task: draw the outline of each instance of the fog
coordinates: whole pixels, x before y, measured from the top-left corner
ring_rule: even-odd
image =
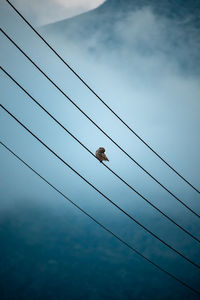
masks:
[[[155,150],[196,187],[199,188],[199,174],[200,78],[197,60],[199,56],[199,30],[192,21],[192,16],[185,15],[182,20],[156,13],[153,6],[149,5],[133,9],[126,14],[119,9],[111,14],[107,2],[95,10],[74,18],[51,25],[37,28],[50,43],[116,113]],[[86,249],[99,249],[98,234],[104,250],[94,259],[106,273],[102,257],[109,261],[111,270],[114,263],[108,249],[114,252],[116,245],[113,240],[109,242],[103,233],[89,221],[19,162],[1,146],[1,202],[0,213],[5,232],[14,228],[14,224],[21,224],[19,228],[28,227],[21,236],[28,236],[28,243],[39,244],[47,253],[52,242],[56,251],[64,251],[65,247],[61,236],[66,234],[72,237],[71,246],[76,248],[77,242],[85,254]],[[193,240],[157,212],[112,174],[41,110],[1,71],[1,103],[76,170],[105,194],[139,221],[187,256],[198,262],[199,258],[199,244]],[[125,155],[54,87],[33,66],[1,33],[1,65],[32,95],[73,134],[94,153],[98,147],[104,146],[109,160],[106,164],[149,200],[195,235],[199,236],[199,223],[197,218],[164,190]],[[199,272],[168,249],[128,219],[55,157],[1,109],[0,114],[0,124],[1,140],[48,180],[75,202],[146,255],[194,286],[198,286]],[[16,42],[80,108],[139,163],[189,206],[199,212],[199,195],[171,171],[122,124],[113,115],[36,36],[11,9],[6,3],[1,3],[1,26]],[[162,286],[158,273],[146,263],[130,256],[130,267],[138,266],[138,288],[134,290],[135,297],[142,297],[142,281],[148,273],[143,274],[143,268],[150,268],[152,279]],[[130,279],[133,275],[126,265],[118,280],[128,279],[127,293],[132,293]],[[177,287],[177,297],[191,294],[165,277],[164,281],[172,288]],[[99,287],[95,281],[87,289],[94,299],[98,299]],[[48,225],[50,232],[46,241],[38,232],[45,232],[42,219]],[[126,260],[125,250],[122,246],[117,252],[119,263]],[[109,297],[117,281],[113,280],[110,291],[105,292],[104,297]],[[123,287],[115,298],[123,299]],[[36,214],[40,218],[35,225]],[[90,245],[94,238],[97,244]],[[166,298],[172,296],[169,290]],[[75,230],[80,223],[80,231]],[[4,237],[4,243],[8,245],[8,241]],[[95,271],[90,269],[90,273],[95,275]],[[158,295],[163,292],[157,288]],[[37,278],[38,269],[34,273]],[[60,266],[54,271],[59,272]],[[88,232],[85,238],[83,232]],[[96,288],[97,292],[91,291]]]

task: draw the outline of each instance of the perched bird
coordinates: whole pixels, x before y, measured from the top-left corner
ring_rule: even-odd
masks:
[[[96,151],[96,156],[99,161],[102,162],[103,160],[108,161],[109,161],[105,153],[103,152],[105,152],[105,148],[101,147]]]

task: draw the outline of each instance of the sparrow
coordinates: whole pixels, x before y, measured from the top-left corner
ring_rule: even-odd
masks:
[[[105,153],[103,152],[105,152],[105,148],[101,147],[96,151],[96,156],[99,161],[102,162],[103,160],[108,161],[109,161]]]

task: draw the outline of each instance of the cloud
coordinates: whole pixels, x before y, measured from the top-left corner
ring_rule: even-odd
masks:
[[[105,9],[100,17],[97,12],[91,12],[89,16],[78,17],[71,21],[67,21],[66,27],[63,21],[61,27],[57,26],[56,32],[52,27],[45,31],[60,53],[79,71],[97,91],[101,91],[102,95],[113,109],[144,137],[148,138],[152,146],[158,149],[160,153],[167,153],[168,159],[181,170],[185,164],[185,174],[189,174],[195,183],[198,172],[197,163],[198,151],[198,133],[195,129],[199,127],[199,96],[200,96],[198,67],[196,63],[200,47],[197,29],[192,24],[188,25],[186,30],[175,20],[167,16],[156,14],[150,5],[130,12],[125,17],[123,13],[115,23]],[[133,148],[135,157],[149,168],[155,171],[155,166],[160,167],[153,159],[150,164],[149,154],[143,150],[133,138],[128,139],[126,134],[119,125],[118,136],[111,128],[115,126],[104,112],[104,119],[95,117],[98,124],[106,124],[105,129],[110,131],[117,140],[119,135],[122,144],[122,135],[126,137],[122,146],[126,147],[131,152]],[[87,100],[86,110],[92,113],[93,104]],[[80,97],[77,92],[75,99]],[[176,145],[172,151],[171,145]],[[190,166],[185,162],[190,161]],[[191,145],[197,146],[191,149]],[[99,24],[95,28],[94,24]],[[141,182],[140,178],[137,183]]]
[[[36,0],[32,1],[26,0],[17,0],[15,4],[21,12],[25,14],[28,19],[35,25],[38,26],[44,25],[50,23],[56,22],[63,19],[69,18],[76,15],[80,14],[95,8],[102,4],[106,0],[71,0],[67,1],[61,0],[42,0],[44,1]]]
[[[91,33],[94,27],[88,19],[88,32],[80,21],[84,16],[75,18],[76,28],[69,37],[63,27],[53,34],[52,26],[48,33],[48,40],[56,49],[86,80],[119,115],[154,148],[191,181],[198,186],[198,156],[199,142],[197,129],[200,125],[199,120],[199,102],[200,90],[199,77],[192,69],[189,74],[179,61],[181,51],[182,57],[186,60],[191,48],[198,48],[195,37],[192,43],[194,47],[189,47],[183,42],[185,37],[183,32],[177,28],[169,18],[157,16],[149,6],[129,13],[124,18],[123,14],[112,28],[111,21],[107,14],[105,22],[101,21],[100,26]],[[71,73],[52,56],[46,47],[39,51],[34,38],[29,37],[35,45],[25,42],[28,48],[32,45],[32,55],[36,55],[38,63],[48,68],[48,72],[82,109],[115,140],[142,165],[170,189],[181,194],[185,186],[177,181],[150,152],[144,149],[143,145],[120,124],[111,115],[96,98],[86,91],[79,82],[75,81]],[[26,84],[32,86],[41,102],[41,91],[45,95],[44,104],[51,109],[53,106],[53,113],[57,114],[60,121],[71,131],[90,149],[94,152],[101,145],[105,147],[110,160],[110,166],[140,192],[163,207],[174,211],[178,211],[175,201],[165,194],[149,179],[100,133],[69,105],[60,99],[59,93],[50,92],[42,82],[34,73],[31,81],[32,67],[19,76],[25,76],[24,83],[27,79],[26,73],[30,73]],[[124,193],[125,205],[132,207],[132,201],[137,197],[132,192],[128,193],[126,189],[121,184],[117,184],[111,175],[98,167],[92,157],[87,156],[86,152],[77,144],[67,140],[66,133],[54,131],[55,126],[50,124],[51,134],[58,142],[65,158],[67,142],[70,145],[67,158],[72,162],[73,167],[78,170],[94,183],[94,181],[115,199],[121,202],[120,195]],[[84,189],[79,183],[79,191],[71,184],[69,188],[74,198],[80,194],[85,195]],[[147,209],[139,200],[135,206],[141,211]],[[191,194],[186,190],[185,200],[192,199]],[[48,128],[43,121],[38,126],[44,128]],[[58,175],[59,181],[65,180],[65,176]],[[190,55],[190,61],[194,64],[194,56]],[[67,20],[67,29],[73,20]],[[106,21],[110,30],[105,31]],[[89,13],[94,14],[96,19],[96,10]],[[8,60],[8,50],[4,60]],[[197,33],[193,27],[194,38]],[[34,88],[41,85],[41,89]],[[33,112],[30,111],[30,120]],[[82,36],[83,30],[87,32]],[[170,37],[167,32],[172,32]],[[177,44],[172,44],[175,39]],[[182,43],[182,47],[176,47]],[[96,173],[94,179],[94,168]],[[74,182],[78,183],[75,177]]]
[[[99,19],[97,9],[86,15],[87,26],[81,22],[85,15],[66,21],[56,32],[43,28],[46,32],[45,37],[66,60],[116,112],[160,154],[198,187],[199,171],[199,134],[200,120],[199,116],[200,78],[196,71],[197,67],[195,50],[199,49],[196,28],[187,26],[187,32],[193,33],[189,44],[185,42],[187,33],[170,18],[156,15],[150,6],[118,16],[117,22],[112,22],[116,14],[108,15],[106,7]],[[2,86],[4,104],[11,111],[73,167],[114,201],[150,229],[195,260],[200,249],[160,216],[132,191],[111,174],[47,116],[26,99],[15,86],[2,76],[5,82]],[[197,220],[142,172],[98,131],[35,70],[16,50],[6,45],[2,48],[3,65],[51,113],[71,132],[93,152],[100,146],[104,146],[110,159],[109,166],[137,190],[184,227],[198,235],[199,225]],[[163,266],[172,265],[173,270],[181,270],[188,282],[195,282],[198,277],[189,269],[178,268],[173,257],[147,234],[140,230],[62,164],[25,133],[6,115],[2,113],[1,124],[2,131],[1,138],[26,161],[53,184],[64,192],[75,202],[107,226],[113,229],[135,247]],[[66,222],[71,223],[73,208],[64,206],[64,201],[35,176],[35,177],[4,150],[2,154],[3,186],[4,204],[0,208],[8,214],[14,205],[18,207],[22,230],[30,224],[26,234],[32,247],[39,238],[47,258],[48,273],[53,270],[56,259],[49,255],[46,246],[53,245],[56,254],[62,246],[62,241],[56,240],[62,233],[66,236]],[[185,202],[198,211],[199,207],[198,197],[174,176],[131,134],[102,105],[50,52],[46,46],[42,47],[36,39],[34,34],[26,36],[26,32],[24,28],[15,31],[15,38],[23,42],[23,47],[31,56],[48,74],[80,107],[136,160]],[[87,227],[80,226],[80,215],[77,211],[74,228],[70,227],[71,236],[73,241],[76,229],[81,242],[72,254],[72,258],[79,256],[82,242],[84,252],[93,248],[91,243],[87,249],[84,233],[88,236],[90,241],[96,241],[90,233],[93,229],[100,245],[98,232],[93,223]],[[46,219],[37,213],[25,223],[14,194],[21,194],[28,204],[38,201],[36,205],[48,208]],[[128,286],[132,288],[133,276],[127,269],[120,268],[116,261],[128,261],[123,248],[123,256],[115,254],[105,250],[111,246],[102,244],[99,252],[104,261],[112,261],[118,268],[120,279],[127,278]],[[146,279],[148,265],[144,262],[138,284],[140,290],[138,297],[135,290],[126,297],[140,298],[145,287],[147,291]],[[46,220],[43,225],[50,229],[48,237],[43,230],[42,220]],[[11,214],[15,236],[17,231],[15,227],[17,223]],[[173,294],[175,289],[168,289],[164,286],[162,290],[173,291],[168,298]],[[76,26],[71,31],[70,22],[74,22]],[[61,260],[71,262],[70,256]],[[59,217],[51,218],[51,211],[55,214]],[[141,266],[141,262],[133,265]],[[110,290],[118,291],[117,287]],[[94,26],[96,20],[99,26]],[[190,67],[196,64],[196,68]],[[125,295],[123,291],[121,298]]]

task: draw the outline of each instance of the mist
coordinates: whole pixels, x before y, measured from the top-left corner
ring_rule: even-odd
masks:
[[[117,114],[178,171],[198,188],[199,178],[200,75],[197,62],[199,58],[199,29],[195,24],[193,15],[183,15],[181,19],[157,12],[152,4],[137,6],[125,13],[123,9],[115,10],[107,1],[97,9],[74,18],[46,26],[37,28],[56,50]],[[63,199],[1,146],[1,235],[4,246],[4,258],[8,252],[11,259],[7,258],[2,265],[2,274],[6,274],[17,292],[25,298],[33,292],[33,299],[48,294],[50,298],[60,298],[110,299],[115,289],[114,299],[145,299],[154,297],[154,290],[161,297],[163,288],[166,292],[162,299],[170,298],[175,290],[174,299],[195,299],[194,295],[166,276],[161,274],[146,262],[126,250]],[[120,181],[75,141],[38,107],[1,71],[1,103],[84,177],[134,217],[191,259],[199,261],[199,245],[158,213],[136,194]],[[147,256],[192,285],[197,287],[200,273],[128,219],[41,145],[1,109],[0,114],[1,140],[43,176],[84,209]],[[198,219],[166,192],[127,157],[46,80],[1,33],[1,65],[56,118],[85,145],[94,153],[98,147],[103,146],[109,159],[108,165],[139,192],[184,227],[198,237],[200,228]],[[2,6],[1,26],[15,41],[63,90],[85,112],[110,136],[138,162],[190,207],[199,212],[199,196],[162,163],[126,128],[103,105],[54,55],[4,2]],[[36,260],[33,276],[28,276],[27,285],[24,277],[27,273],[26,260],[31,268]],[[11,267],[18,268],[22,265],[22,275],[19,281]],[[47,287],[55,277],[59,278],[47,294]],[[73,282],[78,276],[79,292]],[[144,293],[143,285],[148,277],[147,289]],[[85,282],[81,284],[81,276],[87,276]],[[26,257],[31,250],[33,260]],[[5,300],[8,292],[5,284],[4,295]],[[63,292],[57,293],[58,286]],[[43,279],[39,281],[39,271]],[[67,283],[71,288],[63,286]]]

